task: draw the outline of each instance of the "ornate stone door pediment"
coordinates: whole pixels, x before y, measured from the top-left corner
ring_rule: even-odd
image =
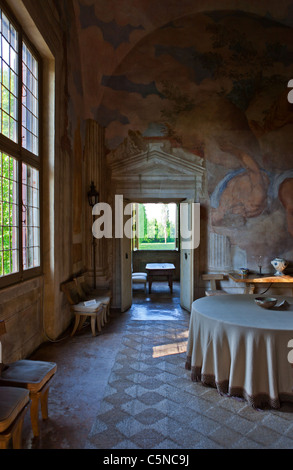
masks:
[[[144,198],[149,199],[179,199],[192,198],[196,200],[202,195],[205,169],[203,159],[181,148],[173,147],[168,140],[161,139],[160,141],[147,139],[143,149],[137,149],[130,151],[131,146],[125,145],[115,152],[111,152],[108,157],[108,165],[111,171],[112,188],[115,189],[115,194],[121,194],[128,199],[132,200]]]

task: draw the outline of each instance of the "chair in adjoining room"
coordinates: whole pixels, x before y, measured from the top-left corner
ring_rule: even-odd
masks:
[[[7,364],[0,364],[0,387],[12,387],[26,389],[29,393],[29,397],[31,401],[30,410],[31,421],[34,437],[39,436],[39,402],[41,405],[41,413],[44,420],[48,418],[48,400],[49,388],[58,366],[53,362],[39,361],[24,359]],[[2,332],[5,333],[5,323]]]
[[[132,284],[143,284],[145,292],[146,292],[147,280],[147,274],[142,272],[133,272],[132,275]]]
[[[24,418],[30,402],[29,395],[29,391],[21,388],[12,387],[8,387],[0,387],[0,449],[7,449],[12,439],[12,449],[22,449],[22,431]]]

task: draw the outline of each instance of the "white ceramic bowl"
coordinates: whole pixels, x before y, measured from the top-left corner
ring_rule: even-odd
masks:
[[[277,299],[272,297],[256,297],[255,300],[256,304],[263,308],[268,309],[272,308],[276,305],[277,301]]]

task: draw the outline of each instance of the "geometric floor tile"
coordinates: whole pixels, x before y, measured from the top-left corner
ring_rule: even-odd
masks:
[[[274,448],[277,442],[280,448],[293,448],[293,433],[283,436],[286,427],[293,427],[293,414],[291,409],[284,417],[275,410],[258,411],[250,407],[245,401],[219,395],[216,390],[191,381],[189,371],[185,370],[185,347],[189,321],[189,316],[186,312],[179,316],[177,312],[175,321],[169,319],[160,321],[132,319],[128,322],[98,415],[88,437],[89,447],[107,449],[154,449],[247,448]],[[112,405],[107,412],[104,404]],[[274,418],[277,425],[274,430]]]

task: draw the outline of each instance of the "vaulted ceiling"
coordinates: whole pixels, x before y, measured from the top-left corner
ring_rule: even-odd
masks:
[[[246,229],[247,246],[251,247],[251,237],[255,237],[255,232],[267,233],[276,216],[280,218],[282,227],[293,225],[283,217],[291,215],[292,196],[287,197],[285,203],[279,195],[284,181],[291,186],[293,179],[293,109],[287,98],[289,80],[293,78],[293,3],[289,0],[259,0],[255,2],[243,0],[163,0],[159,2],[152,0],[71,0],[53,0],[56,5],[67,36],[69,103],[70,120],[83,122],[87,119],[93,119],[105,128],[106,145],[109,151],[120,151],[122,145],[135,145],[136,139],[167,138],[172,144],[204,159],[207,171],[207,187],[212,210],[212,225],[219,231],[234,237],[234,228]],[[275,251],[280,240],[271,241],[270,236],[267,241]],[[286,235],[284,245],[289,249],[292,239]],[[235,241],[239,238],[236,232]]]
[[[213,135],[213,141],[231,130],[235,131],[247,149],[255,152],[258,146],[258,140],[268,129],[279,127],[270,108],[279,104],[287,82],[293,75],[292,61],[293,53],[293,8],[291,2],[257,1],[222,1],[166,0],[158,2],[148,0],[116,1],[73,0],[73,12],[69,12],[68,2],[63,2],[63,14],[67,19],[72,41],[76,48],[75,57],[81,61],[81,74],[71,58],[72,80],[71,93],[82,96],[84,118],[93,118],[106,128],[106,137],[109,148],[116,148],[128,134],[128,130],[135,130],[146,136],[167,136],[175,139],[196,153],[202,155],[208,151],[205,137]]]

